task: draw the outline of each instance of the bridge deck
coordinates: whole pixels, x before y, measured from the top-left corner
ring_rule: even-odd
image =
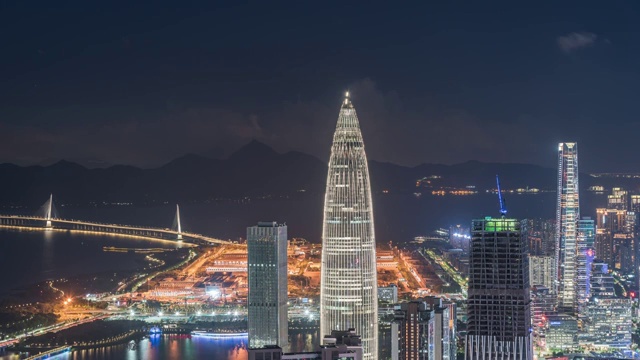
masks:
[[[37,360],[49,358],[50,356],[54,356],[62,353],[71,350],[71,346],[60,346],[62,347],[55,348],[26,358],[25,360]]]
[[[210,243],[223,244],[228,244],[232,242],[203,235],[187,232],[179,232],[175,230],[117,224],[109,224],[70,219],[48,219],[43,217],[31,216],[7,215],[0,215],[0,225],[11,226],[20,226],[44,228],[49,220],[55,229],[55,224],[63,225],[70,225],[69,230],[80,230],[102,232],[112,234],[131,234],[166,240],[170,240],[169,236],[176,240],[180,235],[184,239],[191,239],[198,240]],[[33,223],[42,222],[39,226]],[[162,237],[163,235],[168,237]]]

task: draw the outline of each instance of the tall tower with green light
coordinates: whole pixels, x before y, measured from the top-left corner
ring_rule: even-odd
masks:
[[[500,195],[500,218],[487,217],[472,221],[470,249],[468,296],[468,328],[465,351],[465,360],[477,360],[508,359],[529,360],[533,359],[530,308],[530,294],[528,253],[527,244],[521,239],[521,221],[506,217],[506,208]],[[498,193],[500,194],[500,187],[498,182]]]

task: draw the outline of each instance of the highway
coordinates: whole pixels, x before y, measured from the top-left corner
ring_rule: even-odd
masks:
[[[430,249],[426,249],[424,252],[420,251],[419,252],[424,258],[428,260],[427,256],[435,262],[460,286],[462,293],[465,298],[467,297],[467,293],[468,281],[461,276],[447,261],[440,256],[436,255],[434,251]]]
[[[35,336],[43,334],[52,331],[58,331],[63,330],[82,324],[92,322],[96,320],[103,319],[112,315],[110,314],[105,314],[103,312],[99,314],[92,317],[74,321],[70,322],[63,322],[52,325],[45,326],[23,334],[13,338],[4,340],[0,342],[0,348],[10,346],[22,340],[31,336]]]

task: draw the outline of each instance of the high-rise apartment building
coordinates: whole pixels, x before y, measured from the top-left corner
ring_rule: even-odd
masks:
[[[554,283],[553,275],[554,273],[553,268],[555,265],[554,257],[545,255],[529,255],[529,273],[530,283],[532,286],[541,285],[548,289],[552,287]]]
[[[588,301],[590,296],[590,289],[591,269],[595,253],[595,221],[586,217],[579,220],[577,226],[577,237],[578,253],[576,259],[576,289],[577,295],[576,300],[577,302],[578,316],[584,315],[584,307]]]
[[[545,220],[541,219],[526,219],[522,221],[521,231],[522,231],[523,240],[527,242],[529,247],[529,251],[531,255],[540,256],[551,256],[553,259],[555,255],[556,241],[555,234],[556,230],[555,221],[549,219]]]
[[[639,213],[640,211],[640,195],[636,194],[634,195],[630,195],[630,204],[631,210],[637,213]]]
[[[596,221],[596,256],[601,260],[605,261],[610,267],[620,269],[620,271],[626,274],[640,275],[638,268],[640,264],[637,254],[639,247],[637,228],[637,214],[635,210],[638,206],[638,197],[634,195],[629,196],[627,191],[621,188],[613,188],[612,194],[608,196],[608,208],[600,208],[596,209],[597,216]]]
[[[444,301],[440,298],[433,296],[428,296],[421,299],[433,309],[435,327],[433,331],[434,335],[430,336],[430,340],[433,340],[433,346],[429,347],[432,351],[429,359],[434,360],[445,360],[450,359],[455,360],[457,356],[456,323],[457,319],[457,308],[456,304],[452,302]],[[429,331],[431,332],[431,327]]]
[[[630,209],[629,208],[629,195],[628,191],[618,187],[612,188],[612,193],[608,197],[608,209],[626,210]]]
[[[247,227],[248,263],[248,325],[249,347],[258,348],[269,345],[276,345],[282,348],[288,348],[288,327],[287,304],[288,296],[287,273],[287,225],[280,225],[275,222],[259,222],[257,226]]]
[[[374,223],[368,165],[362,136],[356,112],[347,94],[341,108],[333,140],[328,168],[324,206],[322,265],[321,269],[320,324],[321,333],[329,333],[333,330],[344,330],[354,327],[361,336],[365,360],[374,360],[378,359],[378,331],[376,250],[375,246]]]
[[[423,299],[399,304],[395,306],[394,319],[391,325],[391,360],[455,360],[457,352],[456,335],[456,305],[452,303],[443,303],[440,298],[430,297]]]
[[[625,233],[632,234],[634,233],[637,223],[637,215],[635,211],[626,211],[625,222]]]
[[[434,322],[434,315],[431,308],[426,302],[418,301],[411,301],[413,302],[402,303],[396,306],[394,312],[394,319],[391,325],[391,356],[392,360],[429,360],[429,328],[430,322]],[[431,324],[432,328],[436,325]]]
[[[556,226],[557,260],[558,278],[558,301],[560,307],[573,314],[577,313],[577,292],[576,288],[577,254],[577,222],[580,216],[579,200],[578,163],[578,150],[577,143],[559,143],[558,178]]]
[[[615,267],[625,274],[634,274],[634,238],[635,238],[633,233],[619,233],[614,235],[613,243],[614,241]]]
[[[453,312],[451,312],[453,304],[449,304],[449,307],[439,306],[434,308],[434,341],[433,352],[434,350],[434,356],[430,359],[437,360],[456,360],[456,352],[452,352],[451,343],[453,339],[451,337],[452,333],[454,333],[450,327],[456,320],[451,318]]]
[[[619,232],[624,228],[623,220],[624,218],[623,211],[619,210],[602,208],[596,208],[596,242],[595,246],[596,250],[596,255],[598,259],[607,263],[611,268],[615,267],[616,261],[614,242],[614,235]]]
[[[528,265],[527,244],[521,238],[520,222],[514,219],[486,217],[488,218],[473,221],[470,249],[470,269],[467,306],[468,318],[465,360],[513,359],[528,360],[533,359],[531,329],[529,272]]]
[[[447,316],[449,320],[448,323],[443,323],[443,331],[449,330],[449,342],[450,360],[456,360],[457,358],[458,347],[457,344],[457,319],[458,311],[456,303],[452,302],[443,303],[443,307],[449,313]],[[443,348],[443,353],[447,349]]]

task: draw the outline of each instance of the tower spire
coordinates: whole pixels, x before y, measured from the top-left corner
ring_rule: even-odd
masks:
[[[177,230],[178,234],[177,235],[177,239],[180,240],[182,239],[181,223],[180,216],[180,211],[179,206],[180,205],[176,204],[176,212]]]
[[[50,199],[49,197],[48,205],[46,211],[45,218],[46,216],[46,228],[51,228],[52,226],[52,221],[51,223],[52,215],[52,209],[53,205],[52,194],[50,194]]]
[[[350,99],[350,92],[348,89],[345,93],[345,97],[342,106],[342,108],[348,108],[352,109],[353,107],[353,106]]]

